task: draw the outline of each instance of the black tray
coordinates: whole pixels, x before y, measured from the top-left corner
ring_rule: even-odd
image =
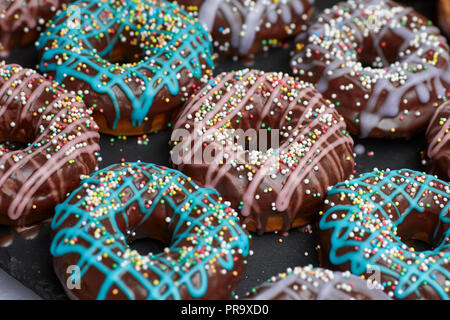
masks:
[[[250,257],[246,274],[236,291],[239,296],[243,296],[246,292],[271,276],[284,271],[289,267],[301,266],[309,264],[318,265],[318,258],[315,248],[317,243],[315,232],[309,228],[305,227],[290,231],[289,236],[283,237],[274,233],[254,237],[253,246],[254,255]],[[27,240],[15,233],[13,242],[10,246],[0,249],[0,267],[45,299],[67,299],[62,287],[54,274],[49,249],[50,244],[49,225],[44,225],[35,239]],[[365,148],[365,152],[356,156],[356,172],[360,173],[374,169],[397,169],[406,168],[423,170],[420,154],[426,147],[423,133],[419,133],[415,139],[410,141],[400,140],[387,141],[371,139],[355,139],[355,143],[361,151]],[[124,160],[150,162],[162,165],[168,165],[169,151],[168,143],[170,134],[169,130],[148,136],[148,144],[140,144],[137,138],[129,137],[125,140],[103,134],[101,140],[101,153],[103,160],[100,164],[101,168]],[[277,49],[270,52],[268,56],[260,58],[250,67],[267,71],[278,71],[289,72],[290,50]],[[25,67],[36,68],[38,62],[37,53],[33,46],[12,53],[6,62],[20,64]],[[414,7],[436,23],[436,1],[417,1],[399,1]],[[141,252],[157,252],[162,249],[162,245],[152,240],[138,240],[131,246]],[[216,73],[240,69],[247,66],[229,59],[221,58],[216,65]],[[332,0],[316,0],[315,14],[337,2]],[[0,227],[0,236],[10,231],[4,227]]]

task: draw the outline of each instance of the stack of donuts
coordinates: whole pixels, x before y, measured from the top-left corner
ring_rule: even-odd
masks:
[[[39,60],[38,71],[3,61],[0,65],[0,226],[28,228],[49,221],[53,268],[67,296],[72,299],[225,299],[288,300],[421,299],[446,300],[450,299],[450,65],[450,49],[446,38],[432,21],[410,7],[388,0],[346,0],[320,12],[312,0],[116,0],[38,1],[8,0],[0,3],[0,54],[13,63],[15,51],[26,49],[33,40]],[[317,233],[318,265],[294,265],[240,297],[234,294],[252,260],[252,242],[272,232],[288,238],[292,229],[309,226]],[[385,141],[423,139],[428,147],[422,153],[425,165],[420,172],[411,168],[357,172],[355,142],[367,138]],[[125,160],[117,164],[103,165],[101,150],[108,136],[128,137],[155,134],[162,130],[170,131],[167,165]],[[291,50],[290,72],[259,70],[254,63],[278,50]],[[165,245],[163,252],[144,254],[132,248],[132,242],[142,237],[155,239]],[[231,59],[247,67],[224,72],[221,64]],[[440,19],[443,31],[450,18],[442,8]],[[416,241],[426,242],[428,250],[417,250]],[[161,153],[149,147],[149,153]]]

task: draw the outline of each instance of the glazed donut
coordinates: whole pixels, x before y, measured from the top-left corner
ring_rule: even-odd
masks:
[[[69,90],[84,94],[86,103],[95,107],[94,117],[102,132],[115,135],[139,135],[166,128],[179,107],[204,83],[212,76],[213,63],[210,36],[200,24],[174,4],[161,0],[118,1],[114,0],[94,1],[81,0],[74,3],[69,10],[62,12],[54,18],[54,24],[40,37],[37,46],[41,54],[40,68],[52,78],[61,83]]]
[[[430,160],[431,158],[432,168],[432,173],[437,175],[445,181],[450,181],[450,102],[446,102],[440,106],[434,115],[429,125],[426,133],[427,137],[428,145],[427,155]]]
[[[255,300],[390,300],[391,298],[384,293],[380,284],[373,282],[366,281],[348,272],[334,272],[328,269],[318,268],[310,266],[291,268],[277,276],[273,276],[261,285],[253,289],[246,299]]]
[[[301,32],[306,30],[312,12],[314,0],[283,0],[277,1],[267,0],[174,0],[182,5],[198,19],[212,35],[216,51],[226,55],[251,56],[261,52],[267,52],[270,48],[282,46],[286,41]]]
[[[175,170],[150,164],[138,163],[123,163],[119,165],[113,165],[92,175],[62,204],[58,205],[51,227],[54,234],[51,247],[56,273],[70,298],[83,299],[228,299],[243,274],[249,253],[249,236],[240,226],[237,214],[219,195],[215,190],[198,187],[186,176]],[[169,246],[162,253],[142,255],[127,245],[135,233],[160,240]],[[72,266],[79,267],[79,274],[74,277],[66,272]],[[79,290],[68,286],[70,282],[79,284]]]
[[[439,29],[433,26],[431,21],[410,8],[388,0],[349,0],[324,11],[312,25],[305,36],[297,38],[296,51],[291,62],[295,77],[316,84],[316,88],[327,98],[331,100],[345,119],[350,133],[364,137],[387,138],[409,138],[425,129],[435,109],[441,102],[450,86],[449,50],[446,39],[441,35]]]
[[[261,71],[244,69],[240,71],[220,74],[197,94],[186,106],[173,126],[171,160],[174,166],[188,175],[199,184],[217,189],[225,199],[232,203],[232,207],[238,209],[244,222],[251,231],[263,232],[278,231],[286,232],[291,228],[307,224],[315,217],[315,211],[322,203],[328,187],[346,179],[352,172],[354,166],[353,153],[353,140],[346,131],[345,123],[333,106],[328,104],[310,84],[295,81],[292,77],[282,73],[265,73]]]
[[[450,36],[450,1],[446,0],[439,0],[438,3],[438,16],[439,24],[441,28],[447,36]]]
[[[10,50],[19,46],[24,46],[31,43],[37,39],[40,32],[48,26],[47,24],[60,8],[66,8],[67,0],[4,0],[0,2],[0,56],[5,57],[10,54]]]
[[[99,151],[97,125],[92,119],[91,112],[83,103],[81,97],[69,94],[55,83],[47,80],[33,70],[23,68],[17,65],[6,65],[3,61],[0,65],[0,140],[25,145],[22,149],[16,150],[0,147],[0,225],[28,226],[49,218],[53,213],[54,206],[64,200],[68,194],[80,184],[80,176],[89,174],[95,170]]]
[[[319,237],[321,258],[323,265],[343,270],[348,270],[352,273],[364,277],[377,277],[388,295],[396,299],[449,299],[450,281],[450,184],[431,176],[410,170],[405,169],[392,171],[376,171],[364,174],[356,179],[339,184],[329,191],[319,224]],[[431,245],[432,249],[419,252],[409,245],[415,239],[425,241]]]

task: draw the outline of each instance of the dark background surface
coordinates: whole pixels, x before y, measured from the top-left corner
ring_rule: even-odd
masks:
[[[236,291],[239,297],[271,276],[284,271],[289,267],[301,266],[309,264],[318,265],[316,249],[316,234],[308,228],[304,227],[290,232],[289,236],[283,237],[275,233],[254,236],[253,247],[254,255],[250,257],[246,274]],[[29,241],[15,234],[13,244],[0,250],[0,267],[45,299],[66,299],[62,287],[54,274],[49,249],[50,244],[49,227],[45,225],[39,235]],[[420,154],[426,147],[423,133],[419,133],[413,141],[397,140],[388,141],[369,139],[362,140],[354,139],[358,150],[364,150],[363,154],[359,151],[356,157],[357,166],[355,170],[359,173],[376,169],[395,169],[406,168],[423,170]],[[148,144],[139,143],[138,139],[130,137],[124,140],[102,134],[101,153],[103,159],[100,163],[100,168],[123,161],[137,161],[150,162],[168,166],[170,130],[148,135]],[[278,49],[270,52],[268,56],[260,58],[250,67],[267,71],[280,71],[289,72],[290,50]],[[25,67],[37,68],[38,59],[36,50],[32,47],[14,51],[7,60],[8,63],[18,63]],[[436,1],[399,1],[411,5],[436,23]],[[138,240],[131,246],[143,253],[162,251],[162,245],[152,240]],[[216,63],[216,73],[240,69],[245,65],[223,57]],[[332,0],[316,0],[315,14],[337,2]],[[0,236],[9,231],[0,225]]]

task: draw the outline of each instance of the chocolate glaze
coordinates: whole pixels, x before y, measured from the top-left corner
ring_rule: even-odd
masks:
[[[350,0],[338,4],[324,11],[311,26],[307,33],[298,37],[296,51],[291,63],[295,76],[301,79],[315,84],[320,92],[338,106],[338,110],[346,120],[350,132],[361,137],[394,138],[401,137],[410,138],[425,129],[433,113],[435,107],[440,104],[450,86],[450,60],[447,40],[440,33],[439,29],[432,25],[430,20],[410,8],[391,1],[375,0]]]
[[[233,207],[238,208],[244,223],[252,223],[260,234],[265,231],[268,219],[275,217],[283,220],[281,231],[288,231],[299,216],[305,225],[314,219],[316,211],[322,202],[328,187],[346,179],[353,171],[353,140],[346,131],[345,123],[332,104],[328,104],[310,84],[295,81],[292,77],[282,73],[268,73],[247,69],[236,72],[222,73],[206,86],[188,103],[173,126],[171,160],[175,166],[200,184],[219,190],[224,198],[231,201]],[[272,136],[279,135],[279,148],[271,147],[266,150],[247,150],[243,144],[236,142],[234,129],[246,131],[250,129],[262,130],[262,133],[272,132]],[[263,143],[263,134],[257,138]]]
[[[43,226],[50,223],[51,221],[50,219],[46,219],[26,226],[2,226],[6,230],[3,234],[0,229],[0,248],[9,246],[13,244],[14,240],[14,236],[15,234],[20,237],[26,240],[32,240],[39,236]]]
[[[92,175],[62,204],[57,206],[55,217],[52,222],[53,238],[51,248],[56,273],[70,298],[81,299],[229,299],[245,270],[247,257],[250,253],[250,241],[247,232],[240,227],[236,212],[225,202],[215,190],[198,187],[186,176],[175,170],[146,163],[123,163],[111,166]],[[129,247],[127,243],[138,237],[145,236],[162,241],[167,246],[162,253],[142,255]],[[72,265],[79,268],[79,277],[73,278],[68,270]],[[67,284],[74,279],[79,281],[79,288],[70,288]]]
[[[52,219],[47,219],[38,223],[28,226],[16,226],[12,228],[17,235],[27,240],[31,240],[36,238],[40,233],[42,229],[43,226],[50,223]]]
[[[314,0],[281,0],[277,1],[259,0],[173,0],[184,6],[186,10],[192,13],[205,27],[212,35],[217,53],[229,55],[248,56],[267,51],[272,47],[282,46],[287,40],[306,30],[311,14]]]
[[[7,233],[1,234],[0,235],[0,248],[5,248],[9,246],[13,243],[14,239],[14,235],[12,231],[8,231]]]
[[[23,46],[36,40],[40,31],[46,28],[50,19],[56,14],[59,9],[66,7],[67,0],[4,0],[0,2],[0,56],[4,57],[9,55],[11,49],[19,45]]]
[[[382,284],[386,293],[394,299],[449,299],[450,281],[450,184],[431,176],[407,169],[391,171],[376,171],[367,173],[358,178],[337,185],[329,191],[319,224],[319,238],[322,263],[325,267],[346,271],[368,279],[375,279]],[[430,250],[417,252],[408,244],[415,239],[427,242],[431,246]]]
[[[382,286],[374,282],[369,282],[347,272],[333,271],[321,268],[315,268],[311,266],[297,267],[293,269],[289,269],[285,272],[271,278],[253,290],[246,299],[255,300],[392,300],[382,290]]]
[[[68,194],[79,185],[80,177],[93,171],[96,167],[99,148],[97,127],[91,116],[91,111],[86,108],[81,98],[70,94],[53,82],[46,79],[33,70],[23,68],[17,65],[6,65],[3,61],[0,65],[0,140],[17,141],[28,145],[23,149],[11,151],[4,147],[0,148],[0,224],[13,225],[22,227],[38,223],[52,215],[54,206],[64,200]]]
[[[427,157],[431,159],[432,173],[437,175],[445,181],[450,181],[450,102],[446,102],[439,107],[436,111],[429,125],[426,133],[428,144]]]

